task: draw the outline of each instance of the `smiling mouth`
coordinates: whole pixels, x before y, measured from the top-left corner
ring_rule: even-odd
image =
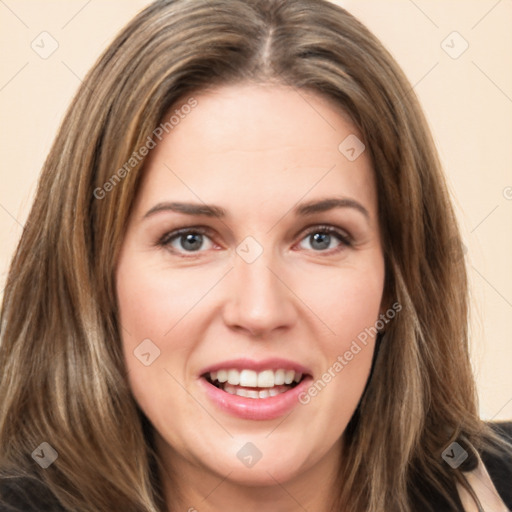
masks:
[[[308,376],[291,370],[280,369],[276,370],[265,370],[261,372],[257,372],[252,370],[245,370],[227,369],[205,373],[202,377],[209,383],[219,389],[229,394],[247,398],[258,399],[263,399],[273,397],[289,391],[295,387]]]

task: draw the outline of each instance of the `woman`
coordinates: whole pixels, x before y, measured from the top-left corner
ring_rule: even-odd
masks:
[[[47,160],[30,217],[10,269],[2,311],[0,442],[4,510],[156,511],[303,510],[328,511],[505,510],[510,504],[511,449],[504,426],[489,427],[479,419],[467,345],[467,286],[459,234],[433,144],[418,103],[403,73],[375,37],[346,11],[323,0],[178,0],[154,2],[125,28],[89,73],[71,106]]]

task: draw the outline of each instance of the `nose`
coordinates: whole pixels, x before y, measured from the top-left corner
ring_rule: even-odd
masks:
[[[295,304],[295,295],[287,285],[278,266],[262,255],[254,263],[248,263],[238,257],[234,269],[230,274],[227,292],[228,296],[223,309],[224,323],[232,329],[246,332],[256,337],[264,337],[277,330],[289,329],[297,319],[297,310]]]

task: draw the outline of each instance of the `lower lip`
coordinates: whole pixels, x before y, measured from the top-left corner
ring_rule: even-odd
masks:
[[[298,385],[291,389],[273,397],[254,399],[233,395],[222,390],[211,384],[204,378],[200,378],[200,382],[209,398],[222,410],[232,415],[243,419],[254,420],[270,420],[278,418],[289,412],[295,407],[299,405],[299,395],[309,387],[311,377],[305,377]]]

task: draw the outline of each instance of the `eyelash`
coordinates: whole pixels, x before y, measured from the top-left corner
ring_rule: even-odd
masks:
[[[176,254],[181,255],[182,257],[191,257],[205,251],[177,251],[169,246],[172,242],[182,236],[189,234],[199,234],[207,237],[213,240],[213,233],[211,229],[200,226],[191,226],[168,232],[162,236],[157,243],[158,246],[165,248]],[[330,255],[339,252],[345,248],[349,248],[353,246],[353,240],[351,236],[344,232],[332,226],[326,225],[316,225],[306,229],[302,236],[301,241],[312,235],[317,233],[324,234],[333,235],[339,240],[340,244],[337,248],[317,251],[309,250],[318,253],[322,253]],[[182,255],[188,253],[188,256]]]
[[[341,244],[337,248],[324,251],[313,251],[316,252],[323,252],[329,254],[337,253],[344,248],[351,247],[353,246],[353,241],[351,237],[346,233],[332,226],[326,225],[316,225],[306,229],[306,230],[302,235],[301,241],[305,239],[313,234],[321,233],[322,234],[334,235],[338,239]]]

